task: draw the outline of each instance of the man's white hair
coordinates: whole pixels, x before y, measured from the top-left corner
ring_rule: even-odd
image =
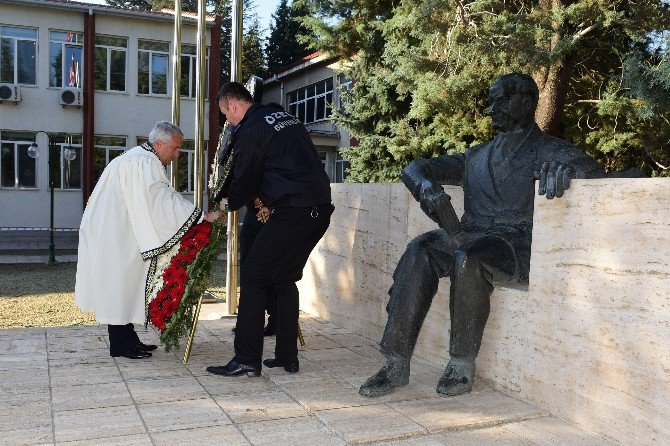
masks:
[[[170,122],[166,121],[158,121],[155,125],[149,134],[149,142],[152,146],[156,141],[161,141],[165,143],[170,142],[177,134],[183,138],[184,135],[181,129],[176,125]]]

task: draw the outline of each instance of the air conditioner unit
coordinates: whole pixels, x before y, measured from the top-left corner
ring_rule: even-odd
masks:
[[[83,106],[83,93],[81,89],[71,88],[65,88],[61,90],[60,101],[61,105],[66,106],[70,105],[73,106]]]
[[[2,83],[0,86],[0,101],[12,101],[18,103],[21,99],[21,90],[20,85],[16,84],[12,84]]]

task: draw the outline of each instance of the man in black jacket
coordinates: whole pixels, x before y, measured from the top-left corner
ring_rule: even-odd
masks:
[[[387,309],[388,319],[380,348],[387,358],[386,365],[360,387],[360,394],[367,396],[381,396],[409,383],[410,360],[419,332],[437,289],[439,277],[450,277],[450,360],[437,387],[437,392],[448,395],[457,395],[471,391],[475,374],[475,359],[479,351],[490,307],[489,299],[495,284],[513,284],[529,278],[531,240],[536,176],[539,180],[538,192],[549,199],[562,196],[571,179],[603,177],[605,172],[597,162],[566,141],[544,134],[533,121],[538,98],[538,89],[532,77],[522,74],[509,74],[501,77],[491,86],[489,97],[493,127],[501,132],[492,140],[472,147],[462,154],[415,160],[403,170],[403,181],[429,217],[443,227],[421,235],[410,242],[393,275],[394,280]],[[443,184],[463,186],[465,212],[459,224],[455,219],[439,217],[454,215],[443,208],[451,206],[443,188]]]
[[[328,228],[334,208],[331,203],[330,184],[315,148],[304,125],[292,115],[254,102],[249,92],[240,83],[230,82],[221,87],[218,98],[221,111],[229,122],[237,127],[233,145],[233,176],[227,194],[227,207],[234,211],[258,199],[271,211],[269,218],[253,240],[240,269],[240,282],[241,292],[234,346],[236,355],[226,366],[208,366],[207,372],[227,376],[243,375],[260,376],[263,345],[264,312],[269,291],[273,289],[277,299],[277,318],[275,358],[262,361],[268,367],[282,367],[288,372],[298,372],[297,339],[299,307],[299,296],[296,283],[302,276],[303,269],[311,252]]]

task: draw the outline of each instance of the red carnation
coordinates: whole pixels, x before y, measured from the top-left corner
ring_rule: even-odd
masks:
[[[203,233],[200,233],[195,236],[194,241],[195,244],[198,249],[200,249],[206,246],[209,242],[210,241],[208,235],[207,235]]]
[[[185,289],[184,285],[180,284],[178,284],[170,289],[169,293],[170,297],[171,300],[175,300],[178,302],[181,300],[184,295],[185,291]]]
[[[175,282],[179,285],[184,285],[187,283],[188,279],[188,274],[185,268],[181,267],[174,269],[175,277]]]
[[[169,315],[170,318],[178,308],[179,304],[179,302],[172,299],[168,300],[165,304],[165,310]]]

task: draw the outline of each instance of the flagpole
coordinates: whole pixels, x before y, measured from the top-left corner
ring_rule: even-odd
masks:
[[[194,165],[194,183],[193,187],[194,197],[194,202],[197,208],[203,209],[204,165],[204,129],[205,107],[205,82],[206,60],[206,0],[198,0],[198,24],[196,57],[197,61],[196,70],[196,100],[195,121],[196,129]]]
[[[181,41],[182,19],[182,9],[181,0],[175,0],[174,42],[173,52],[172,56],[173,60],[172,68],[172,123],[178,126],[180,125],[180,92],[181,70]],[[170,179],[172,187],[176,190],[178,187],[178,169],[179,157],[177,156],[171,163],[171,168]]]
[[[233,211],[228,213],[227,230],[227,259],[226,282],[226,293],[227,313],[230,315],[237,313],[238,299],[237,293],[239,280],[238,273],[238,246],[239,242],[238,229],[238,223],[239,215],[238,211]],[[242,74],[242,34],[243,16],[242,12],[243,0],[233,0],[232,9],[232,31],[231,54],[231,80],[240,82]]]

